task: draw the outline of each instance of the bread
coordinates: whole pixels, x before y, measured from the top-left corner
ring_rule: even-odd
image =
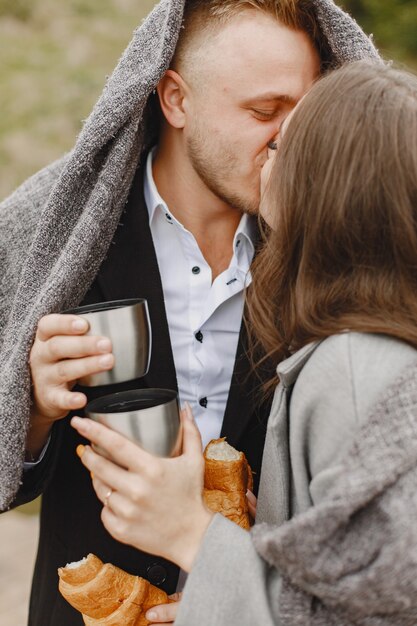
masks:
[[[58,569],[59,581],[59,589],[64,598],[77,610],[81,612],[86,626],[146,626],[150,623],[145,616],[146,612],[154,606],[170,602],[167,594],[144,579],[130,574],[109,563],[104,564],[97,556],[90,554],[80,561]],[[250,519],[246,494],[247,490],[253,488],[252,472],[244,454],[236,450],[226,442],[225,438],[210,441],[204,452],[205,466],[203,499],[210,510],[220,513],[243,528],[250,529]]]
[[[204,488],[204,500],[207,506],[211,511],[220,513],[243,528],[250,529],[250,519],[246,494],[248,489],[253,490],[253,479],[251,469],[243,452],[239,452],[227,443],[225,438],[209,441],[204,452],[205,465]]]
[[[144,579],[130,574],[119,568],[109,563],[105,564],[94,554],[90,554],[80,561],[58,569],[59,581],[59,589],[64,598],[76,609],[81,612],[86,626],[146,626],[150,623],[145,617],[145,613],[154,606],[170,602],[167,594]]]

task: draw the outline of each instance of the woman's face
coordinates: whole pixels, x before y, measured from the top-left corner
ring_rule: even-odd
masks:
[[[273,206],[269,200],[268,185],[272,170],[278,150],[280,149],[280,143],[284,134],[297,107],[296,106],[285,119],[280,128],[279,132],[274,139],[274,145],[268,149],[268,158],[261,171],[261,188],[260,213],[263,218],[272,229],[276,229],[276,219],[278,210],[278,206]]]

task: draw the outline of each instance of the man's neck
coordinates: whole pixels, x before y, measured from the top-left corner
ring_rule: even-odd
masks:
[[[153,176],[159,193],[168,206],[170,211],[181,224],[193,234],[205,259],[212,269],[213,280],[229,266],[233,253],[233,239],[241,219],[241,213],[220,199],[208,189],[195,172],[184,159],[176,158],[175,151],[170,147],[163,145],[159,147],[153,163]]]

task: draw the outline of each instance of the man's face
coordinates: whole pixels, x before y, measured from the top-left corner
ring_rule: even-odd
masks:
[[[184,130],[184,138],[187,156],[192,166],[208,189],[227,204],[245,212],[253,214],[258,212],[260,192],[260,173],[268,155],[268,143],[276,136],[283,121],[309,88],[319,73],[320,63],[319,57],[307,35],[300,31],[291,30],[259,11],[247,10],[229,22],[200,54],[198,70],[200,79],[189,85],[190,95],[186,108],[187,120]]]

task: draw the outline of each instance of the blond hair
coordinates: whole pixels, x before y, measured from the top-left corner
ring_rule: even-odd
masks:
[[[291,29],[304,31],[309,37],[321,60],[322,69],[326,68],[331,64],[332,54],[329,44],[320,27],[312,0],[188,0],[185,5],[183,28],[181,32],[172,64],[173,69],[177,69],[193,63],[193,44],[195,44],[195,52],[203,39],[212,35],[220,28],[245,10],[257,10],[269,15],[283,25]]]

